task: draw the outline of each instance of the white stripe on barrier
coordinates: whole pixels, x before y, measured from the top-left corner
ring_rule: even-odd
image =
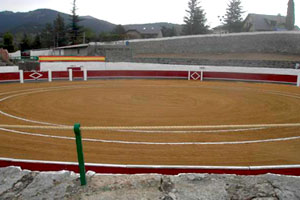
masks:
[[[24,77],[23,70],[19,70],[20,82],[20,83],[24,83]]]
[[[67,70],[69,71],[69,81],[72,81],[73,79],[73,75],[72,71],[73,73],[72,69]]]
[[[84,165],[88,166],[99,167],[110,167],[131,168],[151,168],[155,169],[159,168],[166,169],[164,168],[171,169],[220,169],[239,170],[253,170],[274,169],[300,168],[300,165],[277,165],[255,166],[197,166],[175,165],[131,165],[113,164],[91,163],[87,163]],[[73,165],[78,166],[78,162],[68,162],[52,161],[34,160],[20,159],[8,158],[0,157],[0,161],[16,162],[29,163],[46,164],[67,165]]]
[[[17,66],[1,66],[0,69],[0,74],[3,73],[8,73],[19,72],[19,67]]]
[[[300,87],[300,74],[299,72],[297,79],[297,86]]]
[[[49,68],[48,73],[48,81],[51,82],[52,82],[52,72]]]
[[[87,81],[87,69],[84,69],[83,72],[84,77],[84,81]]]

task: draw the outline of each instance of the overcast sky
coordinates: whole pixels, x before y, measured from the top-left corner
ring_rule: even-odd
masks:
[[[117,24],[136,24],[143,23],[166,22],[183,24],[183,18],[186,14],[187,5],[189,0],[108,0],[104,1],[100,0],[77,0],[78,14],[82,16],[88,15]],[[7,10],[17,12],[25,12],[41,8],[48,8],[60,11],[60,12],[69,13],[72,7],[72,0],[0,0],[0,11]],[[249,13],[266,14],[276,15],[280,14],[285,16],[287,12],[287,6],[288,0],[241,0],[243,8],[245,12],[244,17]],[[200,4],[205,11],[209,26],[214,27],[220,24],[218,17],[224,15],[229,0],[200,0]],[[300,0],[294,0],[295,4],[296,21],[296,25],[300,26],[300,15],[296,15],[300,12]]]

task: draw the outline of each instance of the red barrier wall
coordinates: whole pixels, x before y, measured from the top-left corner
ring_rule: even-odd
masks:
[[[287,175],[300,176],[300,166],[286,166],[270,167],[266,166],[256,167],[219,167],[211,166],[213,167],[205,166],[166,166],[167,167],[159,166],[138,166],[108,165],[86,164],[86,171],[90,170],[97,173],[110,174],[142,174],[153,173],[169,175],[176,175],[182,173],[202,173],[225,174],[248,175],[256,175],[270,173],[276,174]],[[34,171],[55,171],[66,170],[73,171],[79,174],[79,169],[77,163],[65,163],[61,162],[59,163],[43,161],[35,161],[14,160],[6,159],[8,160],[0,159],[0,167],[15,166],[19,166],[23,169],[26,169]]]
[[[98,71],[87,71],[87,78],[108,78],[112,77],[117,78],[159,78],[188,79],[189,71],[156,71],[148,70],[150,71],[142,70],[100,70]],[[212,72],[204,71],[203,76],[204,80],[207,79],[230,80],[248,81],[267,82],[273,82],[293,84],[297,84],[297,75],[271,74],[263,74],[245,73],[223,72]],[[48,80],[48,72],[24,72],[24,80]],[[0,82],[11,81],[19,81],[19,73],[0,73]],[[69,71],[52,71],[52,79],[69,79]],[[77,70],[72,70],[73,78],[79,79],[83,79],[84,74],[83,71]],[[191,79],[195,79],[200,80],[201,71],[190,71]]]
[[[67,71],[62,71],[58,72],[52,72],[52,78],[55,79],[68,79],[69,77],[69,72]]]
[[[237,80],[241,80],[260,81],[281,82],[286,83],[296,83],[297,81],[297,76],[295,75],[289,75],[269,74],[258,74],[242,73],[222,72],[204,72],[204,78],[211,79],[220,79]]]
[[[106,77],[144,77],[163,78],[163,77],[170,78],[186,78],[186,80],[188,76],[188,72],[186,71],[149,71],[125,70],[121,71],[111,70],[107,70],[105,71],[89,71],[87,72],[87,76],[91,78]]]
[[[24,72],[24,80],[48,80],[48,72]]]
[[[17,72],[13,73],[0,73],[0,82],[4,82],[15,81],[19,81],[20,79],[20,74]]]
[[[83,71],[72,70],[74,71],[72,71],[73,75],[73,78],[83,78],[84,74],[83,76]]]

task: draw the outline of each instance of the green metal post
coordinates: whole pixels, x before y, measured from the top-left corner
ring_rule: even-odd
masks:
[[[79,166],[80,176],[80,181],[82,186],[87,184],[86,183],[85,168],[84,160],[82,144],[82,141],[80,128],[80,124],[76,123],[74,126],[74,131],[76,138],[77,154]]]

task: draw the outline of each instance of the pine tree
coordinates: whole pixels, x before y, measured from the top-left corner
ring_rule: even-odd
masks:
[[[117,34],[121,35],[125,34],[126,31],[124,27],[120,24],[121,25],[116,25],[112,32],[113,34]]]
[[[77,8],[76,5],[76,0],[73,0],[73,7],[71,12],[72,12],[71,18],[70,33],[70,37],[71,43],[72,45],[81,43],[80,38],[80,36],[82,32],[81,30],[82,28],[83,27],[79,26],[79,22],[81,21],[76,13]]]
[[[60,16],[62,15],[58,14],[56,19],[54,20],[53,25],[55,40],[55,46],[64,46],[68,44],[68,40],[67,38],[66,31],[67,31],[65,26],[64,19]]]
[[[287,13],[286,22],[286,28],[289,30],[294,30],[295,20],[295,11],[294,2],[293,0],[289,0],[288,5]]]
[[[97,40],[97,35],[92,29],[84,27],[83,30],[85,34],[85,40],[87,43],[92,42],[98,41]]]
[[[226,10],[225,18],[224,19],[225,23],[225,27],[227,28],[229,32],[241,32],[242,30],[243,21],[242,14],[245,12],[242,10],[241,1],[239,0],[231,0],[228,5],[228,7]]]
[[[208,33],[208,27],[206,24],[207,19],[206,18],[204,10],[199,6],[199,4],[198,0],[190,0],[188,3],[188,10],[186,10],[187,14],[188,15],[184,17],[184,21],[185,23],[183,29],[183,34],[185,35],[204,34]]]
[[[13,43],[14,39],[12,34],[8,32],[4,34],[3,37],[3,47],[5,50],[6,48],[8,52],[13,52],[14,50],[14,45]]]
[[[31,44],[30,37],[25,33],[24,32],[22,40],[20,44],[21,53],[22,52],[32,49],[31,48]]]
[[[53,27],[51,23],[48,23],[44,26],[46,27],[42,30],[41,39],[42,47],[45,48],[49,48],[55,46],[54,44],[55,44],[54,32]]]
[[[42,46],[41,40],[41,36],[38,34],[37,34],[34,39],[34,40],[32,44],[32,48],[35,49],[40,49]]]
[[[163,37],[172,37],[177,35],[177,32],[174,26],[169,28],[165,26],[161,26],[163,27],[161,29]]]

